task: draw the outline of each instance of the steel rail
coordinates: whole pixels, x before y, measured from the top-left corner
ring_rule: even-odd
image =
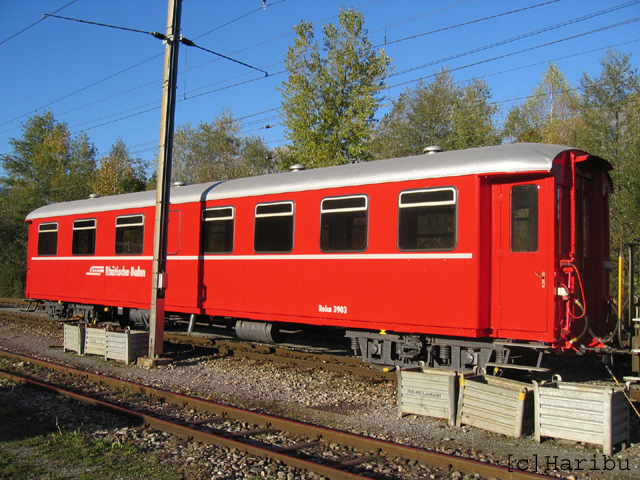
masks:
[[[47,384],[28,378],[0,371],[0,376],[17,383],[21,383],[54,392],[58,394],[95,407],[102,408],[127,417],[138,419],[150,428],[169,433],[188,441],[194,441],[234,449],[259,457],[272,459],[297,468],[313,472],[331,479],[342,480],[361,480],[365,477],[340,470],[330,466],[326,466],[294,457],[289,456],[272,449],[267,449],[240,442],[224,436],[215,435],[184,426],[177,423],[161,419],[69,391],[63,388]],[[247,435],[255,432],[242,432]]]
[[[487,463],[393,443],[273,416],[249,411],[190,396],[184,395],[118,379],[0,350],[0,357],[31,363],[46,368],[82,377],[92,382],[121,390],[126,388],[130,392],[161,398],[169,403],[212,413],[219,417],[234,419],[286,432],[298,434],[360,449],[364,451],[383,452],[388,455],[418,462],[445,470],[452,468],[465,474],[479,474],[484,477],[502,480],[526,480],[534,478],[549,479],[554,477]],[[248,453],[281,461],[299,468],[315,472],[328,478],[337,480],[363,478],[336,468],[346,468],[358,462],[372,460],[367,457],[332,466],[322,465],[281,454],[278,449],[266,450],[231,439],[206,433],[188,427],[124,409],[95,399],[76,394],[66,393],[61,389],[60,393],[90,404],[118,411],[122,414],[139,418],[154,428],[172,433],[180,437],[241,450]],[[23,377],[15,377],[30,383],[57,391],[58,387],[49,386]]]
[[[337,355],[303,352],[296,351],[274,346],[263,346],[210,337],[192,336],[174,332],[165,332],[165,341],[175,341],[181,343],[193,344],[205,348],[211,348],[223,353],[230,353],[235,356],[241,356],[258,360],[266,360],[281,363],[293,363],[308,368],[321,368],[328,371],[343,373],[347,372],[360,377],[397,381],[397,376],[395,372],[383,371],[364,368],[365,363],[359,358],[342,357]],[[316,356],[320,361],[309,360],[308,357]]]

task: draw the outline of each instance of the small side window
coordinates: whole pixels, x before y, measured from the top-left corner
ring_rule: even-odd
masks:
[[[233,250],[235,212],[233,207],[224,207],[220,208],[208,208],[202,211],[202,215],[201,244],[203,253],[231,253]]]
[[[120,255],[135,254],[142,254],[144,243],[144,215],[129,215],[116,218],[116,228],[115,253]]]
[[[278,202],[280,203],[262,204],[256,205],[255,216],[254,249],[257,253],[290,253],[293,249],[294,221],[294,206],[293,202]]]
[[[511,192],[511,252],[537,252],[538,248],[538,187],[532,184],[530,185],[521,185],[512,187]]]
[[[44,223],[39,225],[38,230],[38,255],[57,255],[58,223]]]
[[[398,249],[405,251],[421,251],[442,250],[447,251],[455,249],[457,242],[457,192],[455,188],[442,188],[401,192],[399,199],[398,228]]]
[[[95,253],[96,231],[96,219],[87,219],[85,220],[77,220],[73,222],[72,253],[74,255],[92,255]]]
[[[368,227],[368,198],[363,195],[358,196],[330,198],[323,199],[321,203],[321,217],[320,250],[324,252],[357,251],[365,251],[367,247]]]

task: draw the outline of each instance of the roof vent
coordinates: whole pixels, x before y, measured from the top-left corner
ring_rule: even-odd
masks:
[[[93,193],[89,195],[89,199],[101,198],[100,197],[100,195],[95,193]]]
[[[444,151],[442,147],[438,146],[427,146],[423,151],[423,153],[427,154],[431,154],[440,153]]]
[[[181,187],[186,186],[186,183],[181,181],[175,181],[177,182],[173,182],[172,185],[174,187]]]
[[[301,171],[306,170],[306,167],[304,165],[300,164],[296,164],[291,166],[290,167],[290,171],[293,172]]]

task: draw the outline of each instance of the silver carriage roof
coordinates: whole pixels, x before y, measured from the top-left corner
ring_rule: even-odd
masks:
[[[352,186],[397,182],[420,179],[499,173],[546,172],[551,170],[553,160],[562,152],[573,148],[564,146],[541,144],[510,144],[391,159],[245,178],[219,182],[214,182],[171,188],[170,204],[178,204],[230,198],[234,198]],[[51,204],[39,208],[28,214],[25,220],[125,209],[136,209],[155,205],[155,191],[142,192]]]

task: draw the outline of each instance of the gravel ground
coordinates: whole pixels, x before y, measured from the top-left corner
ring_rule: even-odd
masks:
[[[640,478],[640,421],[634,416],[632,446],[610,457],[603,457],[601,449],[594,445],[549,439],[538,444],[532,436],[512,438],[470,427],[449,427],[444,420],[410,415],[399,418],[396,403],[396,383],[373,381],[352,376],[233,357],[199,356],[195,353],[171,351],[174,347],[169,345],[165,354],[174,355],[175,363],[164,367],[150,369],[105,361],[97,357],[82,357],[62,351],[62,334],[32,325],[17,325],[0,320],[0,348],[78,367],[177,392],[207,398],[222,403],[306,421],[347,431],[424,448],[533,471],[537,459],[538,472],[572,479],[591,478],[595,479]],[[241,458],[237,453],[200,445],[186,444],[159,433],[149,433],[114,422],[102,421],[91,433],[97,437],[136,441],[147,449],[163,449],[172,461],[203,465],[208,479],[266,477],[290,480],[308,478],[299,472],[294,472],[266,460]],[[463,478],[457,471],[448,478]],[[428,473],[422,478],[443,478]],[[0,306],[0,312],[9,310]]]

